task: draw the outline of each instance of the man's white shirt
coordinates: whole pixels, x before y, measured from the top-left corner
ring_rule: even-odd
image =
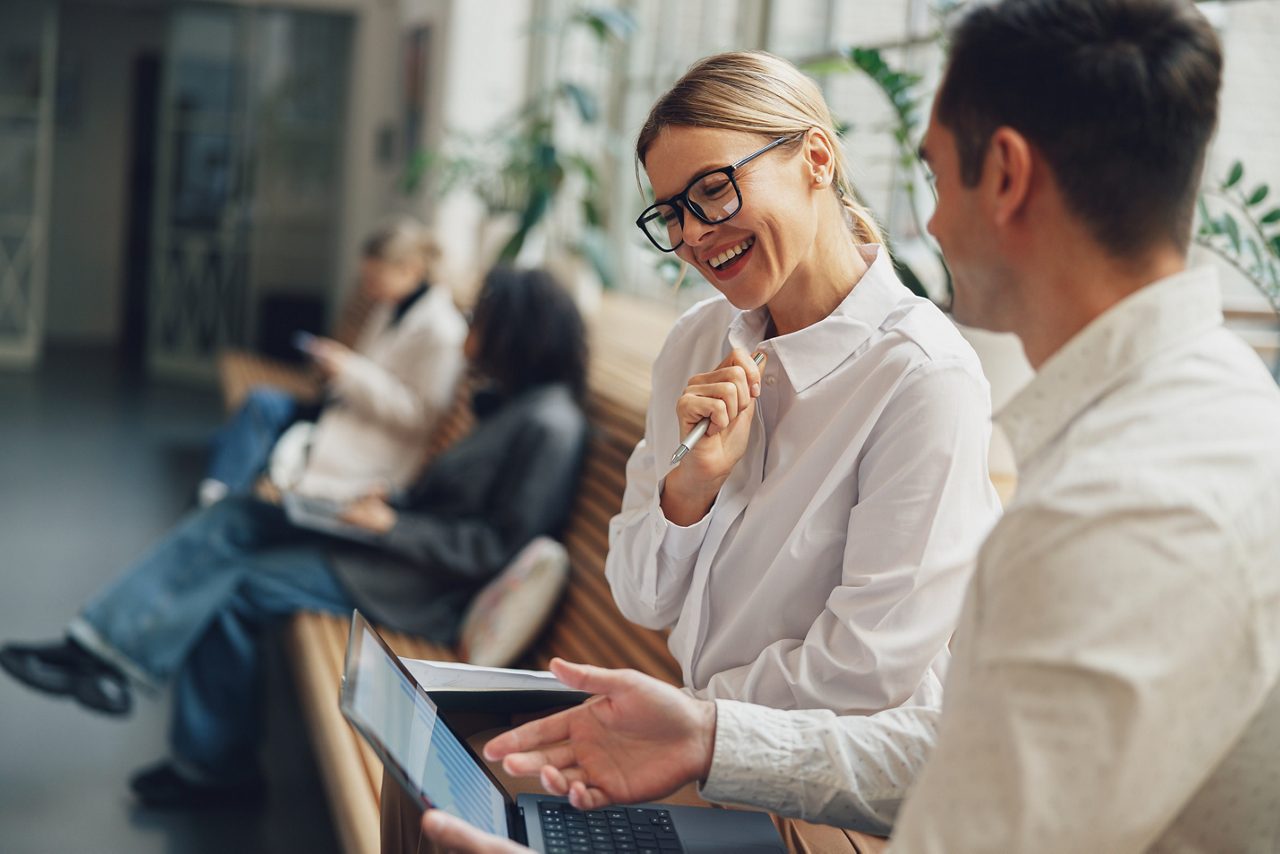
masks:
[[[857,719],[818,712],[788,713],[720,700],[714,763],[703,794],[714,800],[751,803],[812,820],[884,832],[911,785],[893,831],[893,852],[1034,851],[1277,852],[1280,845],[1280,392],[1254,353],[1223,328],[1217,279],[1210,271],[1187,271],[1148,286],[1108,311],[1057,352],[998,419],[1013,444],[1019,467],[1019,491],[981,550],[955,638],[943,713],[917,706]]]

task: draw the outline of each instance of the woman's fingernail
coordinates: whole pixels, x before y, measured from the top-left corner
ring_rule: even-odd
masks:
[[[760,393],[760,383],[754,383],[751,388],[753,396],[758,396]]]

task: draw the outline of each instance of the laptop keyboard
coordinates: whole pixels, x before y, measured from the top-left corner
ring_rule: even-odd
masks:
[[[579,854],[583,852],[634,852],[638,854],[674,854],[683,850],[673,827],[669,811],[651,808],[616,807],[590,811],[581,811],[564,802],[538,802],[539,816],[546,854]]]

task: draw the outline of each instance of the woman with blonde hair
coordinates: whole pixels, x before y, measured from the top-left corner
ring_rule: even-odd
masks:
[[[246,494],[270,463],[272,478],[281,489],[336,499],[350,498],[374,488],[396,489],[404,486],[414,474],[431,427],[452,402],[455,387],[464,367],[462,344],[468,330],[448,287],[435,280],[442,250],[431,232],[412,217],[398,217],[381,224],[364,241],[360,271],[361,294],[373,303],[352,349],[332,339],[302,336],[306,352],[325,379],[324,401],[314,405],[303,404],[286,391],[268,386],[254,387],[236,414],[216,434],[208,471],[198,493],[205,506],[229,494]],[[276,443],[288,427],[295,440]]]
[[[636,221],[650,241],[700,272],[721,294],[695,305],[678,320],[655,364],[646,434],[628,462],[624,507],[612,521],[606,572],[620,610],[642,626],[671,629],[669,646],[682,668],[686,688],[698,697],[742,700],[784,709],[822,708],[859,715],[911,703],[937,704],[970,560],[1000,509],[987,472],[990,391],[974,352],[935,305],[910,293],[897,279],[878,227],[857,198],[829,109],[816,84],[784,60],[762,52],[735,52],[700,60],[655,104],[639,134],[635,152],[658,199]],[[672,454],[704,418],[710,427],[681,460]]]

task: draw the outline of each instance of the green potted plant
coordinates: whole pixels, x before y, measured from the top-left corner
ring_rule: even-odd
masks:
[[[416,151],[410,158],[403,182],[405,192],[415,192],[426,178],[434,178],[436,191],[442,194],[465,187],[479,197],[491,219],[506,216],[514,222],[493,261],[513,262],[540,228],[545,229],[552,213],[572,186],[573,225],[554,237],[562,247],[587,262],[606,287],[615,280],[604,238],[606,206],[603,201],[601,146],[591,148],[581,143],[583,138],[597,138],[602,133],[600,75],[592,83],[573,78],[564,69],[566,41],[576,32],[586,32],[594,44],[597,68],[606,68],[615,51],[634,33],[635,21],[625,9],[581,8],[562,21],[541,23],[557,35],[552,49],[555,65],[549,84],[532,94],[515,112],[481,134],[450,133],[441,149]]]

